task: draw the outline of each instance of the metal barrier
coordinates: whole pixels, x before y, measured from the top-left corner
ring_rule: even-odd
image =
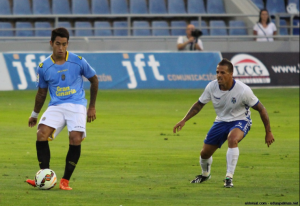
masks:
[[[133,27],[131,26],[133,21],[143,19],[153,20],[158,18],[165,20],[170,20],[170,18],[174,18],[188,21],[194,20],[198,20],[199,24],[199,29],[210,29],[210,27],[201,27],[201,21],[212,19],[220,19],[224,20],[242,18],[258,17],[258,14],[194,14],[138,14],[140,15],[132,14],[123,14],[121,15],[0,15],[0,21],[4,21],[4,22],[21,20],[23,21],[25,19],[32,22],[44,20],[45,21],[50,21],[53,25],[53,27],[57,27],[59,21],[73,21],[78,19],[92,21],[98,21],[107,20],[105,21],[120,20],[127,21],[128,25],[127,29],[128,33],[128,36],[133,36],[132,33]],[[284,36],[290,38],[296,37],[293,34],[293,28],[299,28],[299,26],[293,26],[293,19],[300,16],[297,14],[279,13],[275,15],[275,23],[279,33],[280,28],[288,28],[290,36]],[[285,26],[281,26],[279,23],[280,18],[284,18],[289,19],[289,25]],[[14,31],[21,30],[27,30],[29,29],[19,29],[15,28],[11,29],[1,29],[0,27],[0,31],[5,31],[10,30]],[[72,27],[71,30],[83,30],[88,28],[78,28]],[[166,27],[169,29],[182,29],[184,28],[178,27]],[[47,30],[48,29],[33,28],[29,30]],[[125,28],[115,28],[111,27],[106,29],[112,29],[110,30],[123,29]],[[0,37],[0,40],[9,39],[12,37]],[[250,30],[253,26],[242,27]],[[92,27],[93,30],[98,30],[102,28],[98,28]],[[226,39],[230,39],[230,36],[226,36],[225,35]],[[222,27],[223,28],[230,29],[231,27]],[[153,29],[153,27],[148,27],[147,29]],[[249,35],[248,34],[248,38],[253,36]],[[238,27],[233,27],[232,28],[236,29]],[[31,38],[26,37],[27,40]],[[213,36],[209,36],[210,39]],[[25,37],[21,37],[22,40]],[[87,38],[93,38],[92,36]],[[112,38],[110,37],[104,37],[107,38]],[[233,36],[236,38],[238,36]]]

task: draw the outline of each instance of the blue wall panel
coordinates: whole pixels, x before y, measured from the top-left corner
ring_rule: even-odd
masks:
[[[78,55],[83,56],[96,71],[98,76],[100,89],[134,89],[189,88],[204,88],[210,80],[215,79],[216,66],[221,59],[221,54],[218,52],[168,52],[162,53],[156,52],[134,53],[119,53],[77,53]],[[32,89],[36,89],[35,85],[36,77],[36,68],[40,62],[44,60],[51,53],[3,53],[7,69],[9,73],[14,90]],[[84,85],[86,89],[90,88],[87,79]]]

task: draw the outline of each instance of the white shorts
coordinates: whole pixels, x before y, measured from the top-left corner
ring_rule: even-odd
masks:
[[[53,133],[49,136],[48,140],[53,140],[63,129],[67,124],[67,127],[69,132],[74,131],[84,132],[83,133],[82,139],[86,137],[86,117],[87,119],[86,107],[82,105],[69,103],[64,103],[66,104],[62,104],[54,106],[49,106],[42,116],[39,122],[39,124],[43,124],[53,128],[55,129]]]

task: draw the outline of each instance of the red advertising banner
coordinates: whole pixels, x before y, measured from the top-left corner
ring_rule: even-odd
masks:
[[[299,53],[294,52],[292,53],[222,53],[223,58],[227,58],[233,63],[234,69],[234,75],[235,79],[238,79],[251,86],[299,86],[299,78],[300,70],[299,57]]]

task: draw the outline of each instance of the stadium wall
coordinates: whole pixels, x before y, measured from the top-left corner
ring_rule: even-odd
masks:
[[[71,37],[68,48],[71,51],[84,51],[86,52],[105,51],[109,52],[114,51],[146,52],[151,51],[177,51],[177,37],[169,37],[159,38],[143,37],[115,38],[111,37],[101,38],[93,38]],[[299,52],[299,37],[277,37],[276,41],[272,42],[259,42],[253,41],[254,37],[249,36],[237,37],[232,36],[222,37],[214,36],[216,37],[211,37],[203,36],[202,39],[205,51],[237,52]],[[21,52],[35,51],[42,52],[48,51],[51,52],[51,48],[49,42],[49,38],[33,38],[32,41],[28,40],[14,40],[0,41],[0,52],[12,52],[16,51]]]

